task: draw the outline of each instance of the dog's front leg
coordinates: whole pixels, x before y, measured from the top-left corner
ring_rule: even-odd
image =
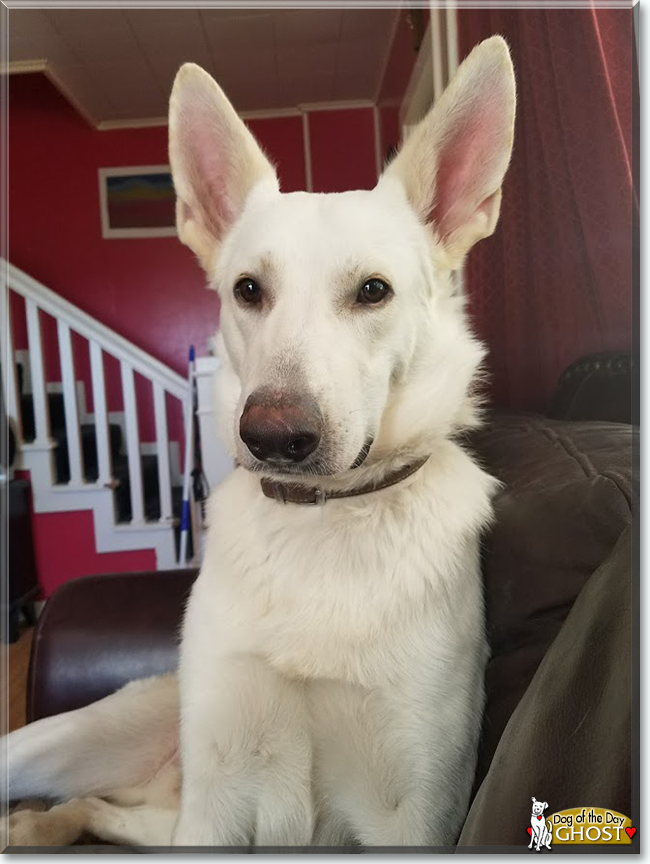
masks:
[[[311,799],[311,747],[301,686],[282,677],[259,658],[238,655],[218,658],[206,677],[205,657],[199,671],[193,661],[182,667],[181,752],[183,778],[180,815],[173,837],[173,844],[183,846],[289,846],[309,844],[313,829],[313,811]]]
[[[48,798],[62,800],[78,797],[107,795],[116,788],[137,787],[149,780],[155,768],[166,761],[174,750],[179,718],[177,681],[173,675],[132,682],[112,695],[88,706],[36,721],[11,733],[3,742],[7,749],[7,788],[0,788],[0,801],[8,791],[9,800],[16,801],[27,798]]]

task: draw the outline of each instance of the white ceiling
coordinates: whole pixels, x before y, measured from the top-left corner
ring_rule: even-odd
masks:
[[[375,99],[398,15],[397,9],[346,9],[9,9],[9,65],[46,61],[54,79],[95,125],[161,118],[167,114],[167,101],[176,70],[188,59],[204,67],[218,80],[239,111],[267,111],[318,102]]]

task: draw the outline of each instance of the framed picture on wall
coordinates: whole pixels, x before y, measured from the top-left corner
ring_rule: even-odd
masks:
[[[172,236],[176,235],[175,220],[175,195],[169,165],[106,168],[99,168],[99,181],[102,236],[106,238],[135,238]]]

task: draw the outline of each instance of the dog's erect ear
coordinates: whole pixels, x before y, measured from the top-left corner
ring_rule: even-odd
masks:
[[[431,223],[448,253],[452,266],[457,266],[471,246],[494,231],[499,215],[502,182],[508,166],[512,149],[516,98],[514,73],[507,45],[502,37],[494,36],[479,44],[463,62],[447,88],[426,116],[412,131],[383,176],[400,180],[412,205],[424,221]]]
[[[176,76],[170,99],[169,126],[169,156],[177,198],[176,213],[178,233],[181,241],[192,249],[207,272],[212,269],[220,241],[241,212],[249,192],[261,181],[270,181],[278,189],[278,181],[273,168],[254,138],[234,109],[221,89],[208,73],[195,64],[187,63],[182,66]]]
[[[532,797],[532,802],[535,803],[536,803],[536,798],[534,797]]]

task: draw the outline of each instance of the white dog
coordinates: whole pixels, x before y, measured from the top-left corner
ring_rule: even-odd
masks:
[[[494,484],[454,439],[478,421],[472,386],[485,351],[470,333],[452,279],[471,246],[494,231],[513,138],[515,92],[513,71],[505,41],[493,36],[474,50],[426,118],[416,127],[373,190],[334,194],[280,193],[274,169],[213,79],[192,63],[180,69],[171,95],[169,134],[180,238],[195,252],[221,299],[219,400],[223,435],[239,466],[211,496],[205,558],[186,612],[178,675],[130,685],[90,707],[35,723],[9,736],[10,798],[49,796],[62,802],[45,813],[17,812],[9,818],[11,844],[69,843],[85,828],[110,841],[162,846],[447,845],[455,842],[469,805],[483,705],[483,678],[486,655],[479,560],[479,536],[490,520]]]
[[[528,849],[532,848],[534,843],[536,851],[540,851],[541,847],[544,846],[550,850],[552,839],[552,831],[550,821],[547,823],[544,817],[544,810],[548,808],[547,802],[538,801],[532,796],[531,833],[531,839]]]

